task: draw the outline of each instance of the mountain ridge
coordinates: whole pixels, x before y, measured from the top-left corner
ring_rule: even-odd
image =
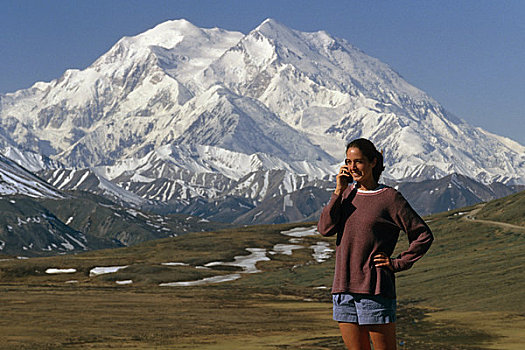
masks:
[[[383,179],[398,182],[436,180],[457,173],[488,185],[496,181],[509,185],[525,184],[525,147],[511,140],[471,126],[451,113],[424,92],[408,83],[388,65],[366,54],[346,41],[322,31],[308,33],[291,29],[269,18],[247,34],[215,28],[211,29],[199,28],[184,20],[167,21],[133,37],[124,37],[85,70],[68,70],[59,78],[48,83],[38,82],[28,89],[0,95],[0,147],[26,153],[25,165],[31,163],[28,151],[36,152],[56,162],[33,161],[31,171],[67,168],[88,169],[104,183],[125,186],[150,197],[163,186],[174,193],[161,198],[180,196],[180,203],[223,198],[225,188],[253,173],[283,169],[298,177],[306,176],[309,181],[329,179],[340,166],[346,142],[359,137],[369,138],[384,152],[386,168]],[[254,198],[244,192],[256,205],[262,203],[263,198]],[[243,191],[234,191],[229,194],[234,197]]]

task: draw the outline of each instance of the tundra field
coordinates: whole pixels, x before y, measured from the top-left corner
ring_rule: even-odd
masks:
[[[1,256],[0,268],[0,349],[321,349],[344,349],[336,323],[331,320],[330,290],[334,261],[335,239],[322,237],[313,230],[314,223],[246,227],[189,234],[118,249],[93,251],[81,254],[29,259]],[[428,254],[411,269],[397,275],[399,309],[398,330],[399,349],[521,349],[525,341],[525,250],[525,191],[502,199],[427,217],[436,239]],[[406,238],[402,237],[397,250],[406,248]]]

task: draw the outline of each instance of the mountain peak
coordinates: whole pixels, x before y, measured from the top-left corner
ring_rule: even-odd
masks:
[[[270,17],[248,34],[217,29],[199,28],[183,19],[164,22],[141,34],[123,39],[93,65],[82,71],[71,71],[51,84],[9,95],[0,109],[0,147],[10,145],[43,153],[70,166],[111,164],[129,157],[140,157],[161,146],[175,144],[215,146],[240,153],[258,152],[279,158],[284,162],[303,161],[313,169],[319,161],[332,161],[328,155],[339,158],[345,143],[359,137],[369,138],[389,151],[387,174],[393,179],[430,177],[456,172],[489,182],[499,179],[504,172],[506,182],[524,183],[523,152],[508,140],[458,122],[437,102],[405,81],[387,65],[323,31],[305,32],[289,28]]]
[[[159,24],[151,30],[158,31],[168,31],[187,32],[191,33],[192,32],[200,32],[203,30],[196,26],[187,20],[185,19],[178,19],[174,20],[169,20]]]
[[[268,38],[282,40],[286,38],[290,37],[290,35],[294,36],[296,35],[294,30],[290,28],[271,18],[267,18],[267,19],[263,21],[260,25],[253,30],[252,33],[259,33]]]
[[[304,32],[300,32],[288,27],[272,18],[268,18],[262,22],[254,31],[259,33],[269,38],[273,39],[277,39],[280,41],[287,39],[294,38],[293,40],[295,41],[299,39],[300,41],[307,40],[313,36],[319,41],[324,42],[328,42],[332,43],[336,41],[336,39],[324,30],[317,31],[312,33]]]
[[[174,47],[186,37],[194,37],[198,38],[206,35],[202,28],[200,28],[194,25],[190,22],[184,19],[179,19],[177,20],[172,20],[164,22],[145,32],[133,37],[133,41],[139,44],[143,44],[145,46],[158,46],[170,49]]]
[[[256,30],[264,28],[276,28],[274,29],[284,28],[290,30],[290,29],[276,20],[272,18],[266,18],[256,29]]]

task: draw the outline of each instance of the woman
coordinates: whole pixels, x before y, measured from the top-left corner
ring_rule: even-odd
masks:
[[[337,235],[336,262],[332,293],[334,309],[333,318],[338,321],[343,339],[349,350],[371,350],[370,338],[376,350],[389,350],[396,349],[396,337],[395,330],[396,310],[395,273],[410,268],[414,262],[421,258],[429,248],[433,240],[431,230],[398,191],[392,188],[378,183],[380,175],[384,169],[382,155],[368,139],[356,139],[347,146],[345,163],[336,177],[336,188],[329,202],[323,210],[318,225],[318,231],[325,236]],[[410,244],[408,249],[395,258],[391,258],[401,230],[406,233]],[[355,184],[351,185],[353,177]]]

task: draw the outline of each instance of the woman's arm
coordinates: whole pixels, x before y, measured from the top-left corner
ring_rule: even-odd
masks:
[[[398,192],[395,199],[395,204],[392,206],[395,211],[392,216],[397,225],[406,233],[409,241],[409,245],[408,249],[404,251],[397,257],[395,259],[391,259],[391,263],[394,273],[408,269],[428,251],[434,239],[433,235],[429,227],[424,221],[413,209],[403,196]]]
[[[318,224],[318,231],[324,236],[330,236],[343,231],[340,224],[341,220],[341,208],[343,193],[345,192],[352,180],[349,169],[346,165],[340,166],[339,172],[336,177],[336,188],[333,193],[328,204],[323,209]]]
[[[342,195],[338,195],[334,193],[331,197],[329,203],[323,208],[317,227],[319,233],[324,236],[332,236],[340,231],[341,207]]]

